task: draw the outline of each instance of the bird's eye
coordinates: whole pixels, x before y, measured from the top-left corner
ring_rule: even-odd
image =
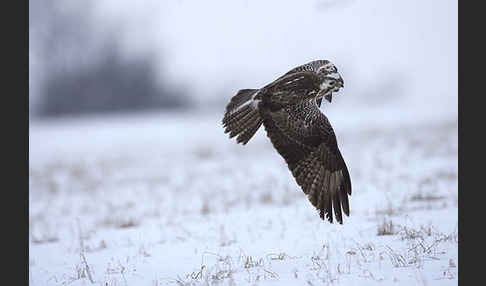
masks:
[[[334,82],[336,81],[333,80],[329,81],[330,86],[331,85],[334,85],[336,83]]]

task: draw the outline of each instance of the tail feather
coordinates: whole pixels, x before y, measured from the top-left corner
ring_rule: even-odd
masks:
[[[236,112],[232,110],[232,111],[226,113],[227,115],[223,121],[223,125],[228,128],[232,131],[242,122],[247,121],[245,120],[248,115],[252,115],[253,111],[254,110],[247,105],[244,106],[240,107],[239,108]],[[228,132],[229,130],[225,131]]]
[[[262,120],[258,111],[258,105],[254,98],[258,90],[259,89],[242,89],[234,96],[226,107],[225,115],[222,122],[225,129],[225,133],[229,133],[230,138],[237,136],[237,142],[245,145],[253,136],[262,124]]]
[[[253,122],[254,120],[259,118],[259,116],[258,112],[251,111],[247,113],[247,114],[237,121],[236,120],[232,126],[232,129],[230,133],[230,138],[231,138],[239,134],[249,127]],[[252,108],[247,108],[250,109]]]

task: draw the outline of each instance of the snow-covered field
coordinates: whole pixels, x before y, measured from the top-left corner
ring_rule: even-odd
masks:
[[[427,109],[406,110],[401,106],[361,110],[346,110],[336,107],[326,113],[334,127],[340,147],[351,174],[353,193],[350,199],[351,217],[345,217],[343,226],[321,220],[290,174],[283,160],[273,148],[261,129],[246,147],[228,139],[220,124],[222,113],[206,114],[158,114],[104,117],[55,121],[32,122],[30,127],[29,214],[29,279],[31,285],[122,285],[428,285],[458,285],[458,218],[457,113]]]

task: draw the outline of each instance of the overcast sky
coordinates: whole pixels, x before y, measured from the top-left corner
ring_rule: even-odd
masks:
[[[205,0],[152,1],[96,0],[90,10],[94,14],[89,24],[96,28],[92,41],[109,34],[119,40],[118,47],[125,56],[148,55],[158,64],[160,75],[168,76],[173,82],[185,85],[195,99],[201,104],[220,98],[229,99],[239,88],[259,88],[294,67],[316,59],[327,59],[335,63],[345,80],[345,88],[342,92],[344,102],[352,103],[389,97],[401,96],[415,102],[435,102],[445,99],[450,104],[457,107],[457,1],[429,0],[425,1],[415,0],[380,1],[376,0],[307,1]],[[36,43],[31,40],[31,57],[38,74],[42,71],[42,56],[35,52]],[[85,14],[87,9],[81,9],[84,1],[71,4],[64,4],[67,8]],[[36,78],[31,71],[31,85],[35,86]],[[39,32],[32,26],[30,32]]]

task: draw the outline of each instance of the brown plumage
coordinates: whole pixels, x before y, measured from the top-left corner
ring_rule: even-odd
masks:
[[[296,181],[311,202],[319,211],[320,218],[333,222],[333,208],[336,220],[342,224],[342,213],[349,215],[349,206],[348,195],[351,195],[351,180],[346,165],[337,144],[334,132],[327,118],[319,109],[323,97],[331,102],[333,92],[338,91],[343,85],[343,80],[332,63],[324,60],[318,60],[295,68],[273,82],[260,89],[242,89],[231,100],[227,106],[223,120],[223,124],[226,133],[230,132],[230,138],[237,136],[237,143],[246,144],[256,132],[259,127],[263,124],[269,138],[278,152],[285,160]]]

